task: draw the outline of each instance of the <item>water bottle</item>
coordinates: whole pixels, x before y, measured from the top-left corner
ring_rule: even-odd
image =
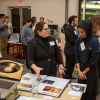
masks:
[[[33,96],[38,96],[38,92],[39,84],[38,77],[34,77],[32,83],[32,92]]]

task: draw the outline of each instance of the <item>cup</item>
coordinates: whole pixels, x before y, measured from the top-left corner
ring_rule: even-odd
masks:
[[[38,77],[34,77],[32,83],[32,93],[34,97],[38,96],[38,92],[39,84]]]

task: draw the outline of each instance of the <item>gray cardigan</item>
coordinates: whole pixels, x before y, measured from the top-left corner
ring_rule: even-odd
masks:
[[[8,31],[6,27],[7,26],[6,22],[4,23],[1,19],[0,22],[0,36],[4,37],[8,37],[9,35]]]
[[[30,28],[28,24],[26,24],[22,27],[21,36],[21,40],[25,46],[26,46],[31,39],[34,38],[32,28]]]

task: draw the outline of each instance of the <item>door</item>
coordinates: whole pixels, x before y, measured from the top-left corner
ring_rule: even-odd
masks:
[[[12,10],[11,8],[11,13],[12,23],[13,29],[13,33],[20,33],[20,19],[19,8],[13,8]]]
[[[10,14],[12,15],[9,15],[11,18],[10,17],[11,21],[13,28],[13,33],[21,33],[21,31],[22,27],[26,24],[27,20],[31,18],[31,7],[8,7],[11,9],[8,9],[12,11],[10,11],[11,13]]]

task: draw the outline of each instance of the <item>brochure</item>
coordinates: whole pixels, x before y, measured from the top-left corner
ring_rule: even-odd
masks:
[[[46,77],[39,85],[39,91],[38,89],[39,93],[51,96],[58,97],[59,97],[62,92],[64,89],[68,84],[70,80],[66,79],[59,78],[50,76]]]
[[[72,82],[68,88],[69,92],[70,91],[83,92],[83,94],[86,90],[87,85],[85,84],[73,83]]]
[[[24,75],[23,75],[20,82],[17,86],[18,89],[20,90],[31,91],[32,87],[32,82],[34,77],[38,77],[37,76],[36,74],[28,73]],[[48,76],[46,75],[41,75],[42,79],[40,80],[39,81],[39,82],[44,81],[42,80]]]

